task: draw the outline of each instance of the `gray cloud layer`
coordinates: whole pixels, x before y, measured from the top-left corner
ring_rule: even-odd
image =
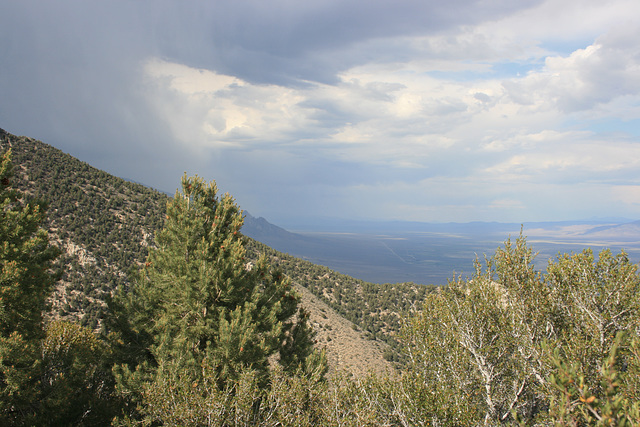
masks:
[[[69,1],[4,2],[0,16],[0,126],[12,132],[37,137],[110,172],[170,191],[184,170],[216,180],[250,210],[273,218],[309,214],[433,220],[523,220],[600,215],[640,215],[640,183],[635,172],[638,133],[616,132],[615,123],[640,121],[638,26],[631,18],[639,6],[620,0],[606,8],[597,2],[565,2],[561,8],[552,1],[327,1],[125,1],[95,2]],[[590,194],[605,198],[615,213],[593,207],[585,198]],[[574,44],[586,39],[578,49],[555,53],[544,46]],[[543,207],[544,193],[555,193],[555,208]],[[606,131],[593,130],[594,122]]]

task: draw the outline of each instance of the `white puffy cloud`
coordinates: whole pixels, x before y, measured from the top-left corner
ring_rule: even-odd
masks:
[[[543,71],[529,73],[524,79],[512,79],[503,84],[514,103],[528,106],[532,109],[556,109],[567,113],[588,110],[613,101],[620,97],[638,97],[640,93],[640,46],[629,41],[640,38],[640,31],[637,26],[625,26],[600,37],[592,44],[576,51],[565,57],[559,56],[547,57]]]
[[[220,74],[210,70],[193,68],[156,59],[147,60],[144,70],[146,77],[149,103],[157,108],[159,113],[171,125],[175,137],[192,146],[244,148],[267,143],[283,144],[291,141],[290,133],[295,130],[314,127],[308,110],[300,104],[305,98],[303,92],[278,85],[261,85],[251,84],[236,77]]]

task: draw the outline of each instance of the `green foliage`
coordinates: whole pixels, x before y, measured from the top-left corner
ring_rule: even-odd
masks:
[[[199,376],[199,380],[186,380],[172,369],[156,381],[146,383],[144,387],[145,404],[142,410],[144,417],[144,423],[156,423],[162,425],[252,426],[305,426],[322,425],[322,404],[327,394],[327,386],[321,375],[290,375],[278,367],[269,373],[269,387],[261,386],[262,380],[255,371],[244,371],[234,381],[227,381],[222,389],[214,371],[204,372]],[[122,419],[117,422],[127,425],[136,423],[130,419]]]
[[[161,227],[167,196],[146,187],[114,177],[41,142],[29,138],[14,136],[0,130],[0,146],[5,150],[11,148],[15,167],[13,183],[17,189],[31,197],[46,201],[48,208],[42,224],[63,251],[56,266],[62,271],[61,283],[51,300],[57,315],[97,330],[105,315],[105,300],[116,287],[125,285],[130,281],[128,273],[132,267],[145,261],[148,246],[153,243],[153,233]]]
[[[113,414],[110,397],[111,379],[109,352],[91,331],[66,322],[53,322],[45,328],[43,320],[47,299],[59,275],[50,270],[60,251],[49,244],[48,234],[39,227],[45,217],[44,204],[35,201],[23,202],[21,193],[11,187],[13,172],[10,150],[3,154],[0,169],[0,319],[0,423],[19,425],[73,425],[81,423],[106,423]]]
[[[577,361],[582,367],[582,371],[588,383],[595,384],[600,374],[602,366],[610,352],[619,331],[631,331],[636,334],[640,327],[640,278],[637,272],[637,266],[631,264],[624,252],[614,257],[609,250],[602,251],[596,261],[591,250],[586,250],[581,253],[570,255],[560,255],[557,262],[549,264],[547,280],[553,291],[553,299],[558,317],[558,332],[563,345],[560,350],[562,359]]]
[[[425,424],[413,414],[408,415],[403,394],[406,390],[399,388],[395,380],[370,376],[355,378],[340,375],[329,382],[325,381],[321,372],[317,371],[311,374],[307,372],[288,373],[278,366],[269,372],[268,387],[263,386],[259,375],[253,371],[244,371],[236,380],[227,382],[222,390],[218,385],[215,372],[204,372],[198,380],[186,379],[172,370],[172,374],[162,376],[162,381],[150,382],[143,386],[147,404],[142,408],[145,420],[138,422],[130,418],[117,419],[117,424],[128,425],[141,424],[164,425],[249,426],[289,426],[293,427],[318,426],[343,426],[362,427],[417,425]]]
[[[49,245],[47,233],[39,228],[44,216],[45,209],[44,204],[35,202],[23,203],[21,194],[12,187],[13,167],[11,161],[11,151],[7,150],[2,156],[0,167],[0,416],[5,421],[10,420],[17,423],[28,422],[33,414],[33,405],[38,392],[38,379],[42,368],[38,350],[40,339],[44,336],[43,323],[43,313],[47,298],[56,279],[49,271],[58,252],[56,248]]]
[[[9,425],[27,425],[35,421],[37,408],[34,404],[39,396],[39,378],[41,374],[41,364],[37,340],[26,340],[19,334],[15,332],[7,336],[0,336],[0,424]]]
[[[560,355],[559,349],[554,349],[552,359],[556,372],[549,377],[550,384],[558,391],[551,399],[550,414],[556,425],[563,426],[591,425],[604,426],[631,426],[640,424],[640,397],[638,393],[640,366],[640,346],[637,339],[633,340],[630,345],[628,354],[624,355],[620,351],[627,337],[626,333],[618,332],[609,353],[600,370],[600,391],[596,396],[592,384],[588,383],[584,373],[584,368],[574,361],[565,361]]]
[[[0,166],[0,261],[1,265],[0,278],[0,335],[4,337],[16,332],[28,340],[42,337],[42,315],[45,308],[46,299],[51,291],[56,278],[49,273],[53,261],[59,253],[58,249],[49,245],[48,235],[40,226],[45,216],[46,206],[41,202],[22,203],[22,195],[10,186],[13,176],[13,167],[11,163],[11,149],[2,155],[2,162]]]
[[[65,321],[55,321],[47,326],[46,336],[41,345],[42,357],[42,372],[38,414],[41,423],[53,425],[103,425],[109,422],[117,412],[118,403],[113,393],[113,378],[111,371],[113,360],[109,347],[90,330],[77,324]]]
[[[486,271],[482,271],[480,263],[476,261],[476,273],[470,281],[457,280],[428,298],[422,313],[414,319],[407,331],[413,370],[420,376],[425,389],[419,393],[437,400],[432,407],[447,409],[436,415],[440,419],[482,419],[493,422],[511,421],[513,412],[530,419],[539,409],[541,397],[536,389],[536,384],[544,375],[535,345],[549,335],[544,326],[544,314],[550,310],[544,301],[547,290],[537,274],[533,271],[531,251],[524,246],[524,239],[519,239],[514,246],[509,242],[486,262]],[[444,397],[450,402],[436,402]]]
[[[534,270],[532,252],[522,235],[513,244],[510,239],[486,263],[485,269],[476,261],[476,274],[469,280],[453,280],[447,287],[429,296],[421,313],[415,317],[405,331],[411,363],[409,372],[416,381],[407,385],[412,400],[435,422],[469,425],[480,424],[554,422],[574,420],[565,425],[578,425],[607,417],[614,413],[630,413],[628,402],[638,397],[638,366],[629,340],[615,339],[617,332],[623,332],[637,340],[640,281],[635,266],[630,263],[624,253],[614,257],[605,249],[596,262],[591,251],[573,255],[560,255],[556,262],[550,262],[545,276]]]
[[[165,227],[156,237],[157,248],[152,249],[138,281],[115,300],[114,309],[121,310],[114,326],[119,328],[125,351],[140,355],[140,359],[132,361],[130,368],[137,367],[135,372],[123,365],[119,375],[121,387],[139,397],[147,406],[152,404],[144,390],[151,385],[174,381],[176,372],[180,372],[180,381],[200,384],[214,377],[220,390],[240,379],[244,372],[252,371],[263,385],[268,377],[270,361],[274,356],[288,373],[304,368],[310,372],[319,367],[306,364],[312,351],[312,332],[307,323],[307,315],[302,311],[298,313],[299,296],[294,292],[288,279],[281,272],[271,269],[263,257],[253,264],[247,260],[240,230],[243,217],[229,194],[218,199],[215,183],[206,184],[200,177],[188,178],[182,179],[182,190],[168,203]],[[314,362],[322,364],[322,360],[316,357]]]

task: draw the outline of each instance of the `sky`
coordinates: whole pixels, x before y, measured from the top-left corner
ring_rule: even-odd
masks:
[[[107,172],[174,194],[184,172],[217,182],[221,192],[231,192],[242,209],[282,226],[322,218],[440,222],[496,221],[503,222],[553,221],[608,217],[640,218],[640,3],[636,0],[416,0],[394,1],[368,0],[198,0],[22,1],[0,0],[0,127],[12,133],[37,138]]]

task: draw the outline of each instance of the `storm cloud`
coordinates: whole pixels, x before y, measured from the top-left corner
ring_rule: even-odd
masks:
[[[593,1],[360,1],[130,1],[91,2],[66,0],[5,2],[0,13],[0,126],[11,132],[36,137],[113,174],[173,193],[183,171],[216,180],[223,191],[231,191],[243,208],[285,226],[288,219],[299,215],[432,221],[521,221],[576,219],[597,216],[640,217],[640,50],[638,46],[640,6],[634,1],[618,0],[605,4]]]

